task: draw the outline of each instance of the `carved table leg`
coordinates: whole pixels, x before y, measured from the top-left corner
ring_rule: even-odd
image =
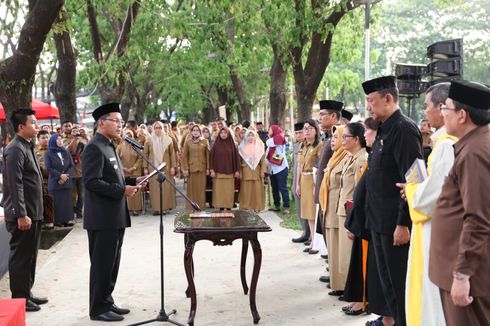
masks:
[[[241,258],[240,273],[242,286],[245,296],[248,292],[248,288],[246,278],[246,262],[248,250],[248,242],[249,240],[243,237],[242,242],[242,249]]]
[[[257,310],[256,303],[256,290],[260,269],[261,267],[262,253],[260,244],[257,238],[257,234],[255,234],[254,239],[250,240],[252,247],[254,255],[254,265],[251,284],[250,293],[250,305],[251,311],[253,316],[254,324],[258,324],[259,320],[260,320],[260,316]]]
[[[195,274],[194,265],[192,254],[191,256],[191,271],[193,279]],[[189,238],[188,234],[184,234],[184,246],[186,246],[186,244],[189,240]],[[185,292],[187,298],[190,298],[190,295],[189,284]]]
[[[192,267],[193,261],[193,253],[195,242],[189,238],[187,238],[186,247],[185,249],[184,260],[185,271],[188,283],[188,288],[186,292],[190,295],[191,301],[191,307],[188,320],[188,325],[193,326],[193,324],[196,312],[197,302],[195,285],[193,279]]]

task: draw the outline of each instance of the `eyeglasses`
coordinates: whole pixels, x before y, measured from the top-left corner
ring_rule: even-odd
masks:
[[[348,138],[353,138],[356,136],[343,134],[342,137],[343,140],[346,140]]]
[[[304,127],[303,130],[304,132],[308,132],[315,129],[314,127]]]
[[[102,120],[108,120],[116,123],[120,123],[122,126],[125,122],[125,121],[121,119],[115,118],[105,118]]]
[[[445,105],[441,105],[441,111],[449,111],[447,110],[452,111],[456,111],[459,109],[455,108],[452,108],[448,107]]]

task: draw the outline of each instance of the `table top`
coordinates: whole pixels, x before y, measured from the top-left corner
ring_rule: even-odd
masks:
[[[192,218],[187,214],[178,215],[175,219],[174,224],[175,230],[173,231],[179,233],[202,232],[242,232],[246,231],[261,232],[267,232],[272,230],[268,224],[257,214],[251,211],[233,210],[234,218],[226,217],[214,217]]]

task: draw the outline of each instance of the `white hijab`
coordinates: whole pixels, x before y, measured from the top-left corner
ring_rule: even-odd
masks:
[[[171,137],[164,133],[163,125],[159,120],[153,124],[153,132],[151,136],[152,145],[154,157],[154,164],[158,166],[163,162],[164,153],[172,141]],[[156,136],[155,127],[157,125],[161,127],[162,132],[160,136]]]
[[[244,138],[238,148],[239,154],[250,168],[253,170],[255,170],[260,162],[265,152],[263,143],[257,135],[253,130],[247,130],[245,134]],[[249,142],[248,139],[251,134],[254,137],[252,142]]]

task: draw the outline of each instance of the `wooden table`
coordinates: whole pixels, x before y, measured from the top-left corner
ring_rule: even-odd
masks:
[[[272,230],[258,215],[252,212],[238,210],[233,212],[235,216],[234,218],[209,217],[199,218],[191,218],[188,214],[177,216],[174,223],[175,227],[175,232],[184,234],[185,251],[184,256],[184,261],[185,271],[188,282],[188,287],[186,291],[186,296],[191,298],[191,308],[188,320],[188,324],[193,326],[197,307],[196,290],[194,282],[193,259],[193,252],[195,243],[200,240],[207,240],[212,241],[215,246],[219,246],[232,245],[234,240],[241,239],[242,243],[240,274],[244,294],[248,293],[248,288],[245,273],[246,260],[248,249],[248,243],[250,242],[253,250],[254,258],[254,264],[250,289],[250,307],[255,325],[259,322],[260,318],[256,305],[256,288],[260,270],[262,257],[261,247],[257,237],[258,232],[268,232]]]

